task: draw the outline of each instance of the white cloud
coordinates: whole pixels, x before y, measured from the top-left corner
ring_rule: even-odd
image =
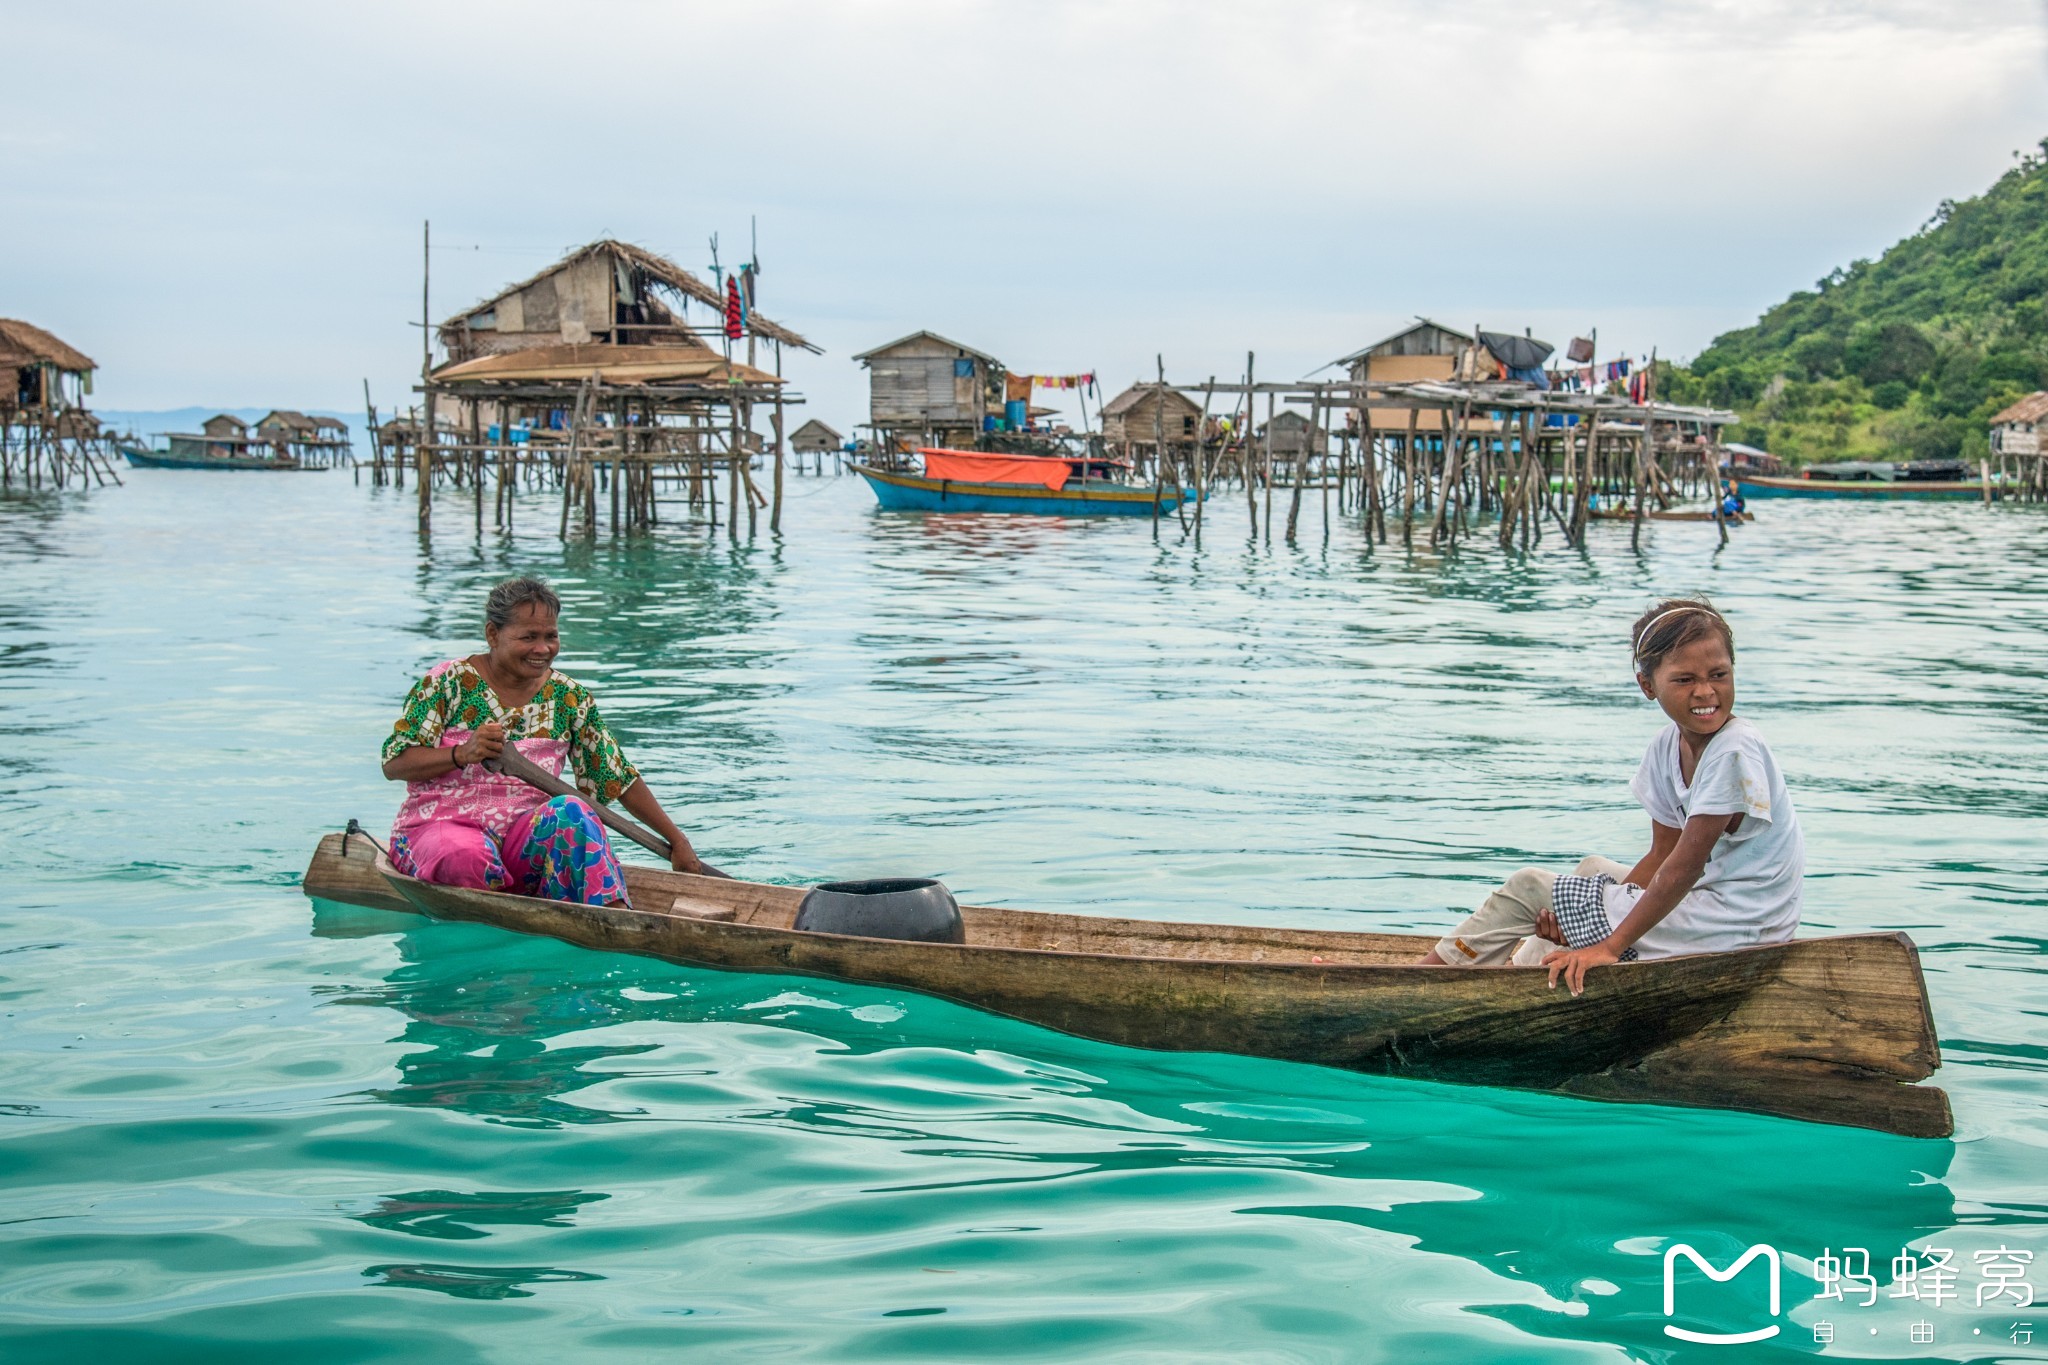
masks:
[[[732,250],[761,216],[765,310],[830,348],[791,367],[817,413],[842,426],[859,413],[864,382],[849,353],[922,325],[962,337],[1028,369],[1098,368],[1115,383],[1149,372],[1156,351],[1183,377],[1234,371],[1252,347],[1266,373],[1301,373],[1418,313],[1553,335],[1597,324],[1617,347],[1685,354],[1844,260],[1881,251],[1947,197],[1975,193],[2048,128],[2038,5],[1587,3],[978,3],[938,0],[689,5],[588,4],[54,6],[10,16],[10,41],[34,58],[0,93],[4,311],[38,320],[97,357],[110,407],[199,403],[352,406],[366,374],[387,403],[417,367],[418,220],[431,216],[440,241],[490,249],[435,253],[437,316],[603,232],[629,237],[701,267],[712,231]]]

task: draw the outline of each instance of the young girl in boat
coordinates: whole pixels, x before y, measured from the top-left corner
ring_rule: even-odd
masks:
[[[1659,603],[1636,622],[1632,634],[1635,681],[1671,721],[1652,741],[1630,788],[1652,821],[1651,848],[1633,868],[1590,856],[1570,876],[1529,868],[1513,875],[1422,959],[1425,964],[1462,966],[1545,965],[1553,987],[1562,978],[1576,996],[1590,968],[1622,961],[1718,951],[1789,940],[1799,923],[1804,850],[1797,818],[1775,759],[1756,726],[1735,716],[1734,640],[1726,619],[1705,600],[1674,599]]]
[[[600,905],[628,904],[622,871],[592,804],[617,802],[672,843],[674,870],[696,873],[704,869],[689,843],[622,753],[585,688],[551,668],[560,648],[558,596],[539,579],[515,578],[496,585],[486,602],[486,651],[435,665],[412,689],[382,751],[384,776],[407,783],[407,793],[392,830],[390,856],[398,871],[430,882]],[[553,797],[485,766],[508,746],[558,776],[566,762],[584,799]]]

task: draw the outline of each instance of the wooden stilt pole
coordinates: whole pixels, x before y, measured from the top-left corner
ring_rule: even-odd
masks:
[[[423,222],[422,338],[423,421],[416,450],[418,486],[418,530],[423,534],[431,531],[432,447],[433,443],[435,398],[431,383],[430,257],[431,248],[430,221]]]
[[[1245,377],[1245,392],[1238,438],[1240,471],[1243,479],[1250,522],[1250,534],[1256,541],[1258,530],[1258,515],[1253,468],[1253,426],[1255,418],[1254,368],[1255,354],[1248,350]]]
[[[770,523],[771,532],[779,533],[784,493],[784,402],[780,385],[778,383],[771,420],[774,439],[773,500]],[[781,343],[777,340],[774,344],[775,372],[779,380],[782,373],[782,360]]]

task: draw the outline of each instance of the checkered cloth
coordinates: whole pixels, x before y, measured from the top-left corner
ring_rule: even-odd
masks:
[[[1557,877],[1552,893],[1553,909],[1568,947],[1580,948],[1599,943],[1610,935],[1612,927],[1605,911],[1604,894],[1607,887],[1614,884],[1613,878],[1603,874],[1594,876],[1564,875]],[[1632,947],[1619,955],[1622,961],[1637,961],[1638,951]]]

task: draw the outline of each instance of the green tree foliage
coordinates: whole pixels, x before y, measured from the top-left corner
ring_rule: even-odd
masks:
[[[1673,400],[1730,407],[1742,415],[1743,438],[1793,460],[1850,456],[1953,456],[1984,448],[1986,418],[2018,397],[2048,384],[2048,138],[2038,154],[2022,157],[1986,194],[1963,202],[1944,201],[1921,230],[1872,261],[1856,260],[1771,308],[1756,324],[1718,337],[1689,367],[1660,368],[1658,393]]]
[[[1859,325],[1850,336],[1843,350],[1843,362],[1846,369],[1872,388],[1892,382],[1908,386],[1916,384],[1936,361],[1936,346],[1920,328],[1910,323],[1895,321]]]

